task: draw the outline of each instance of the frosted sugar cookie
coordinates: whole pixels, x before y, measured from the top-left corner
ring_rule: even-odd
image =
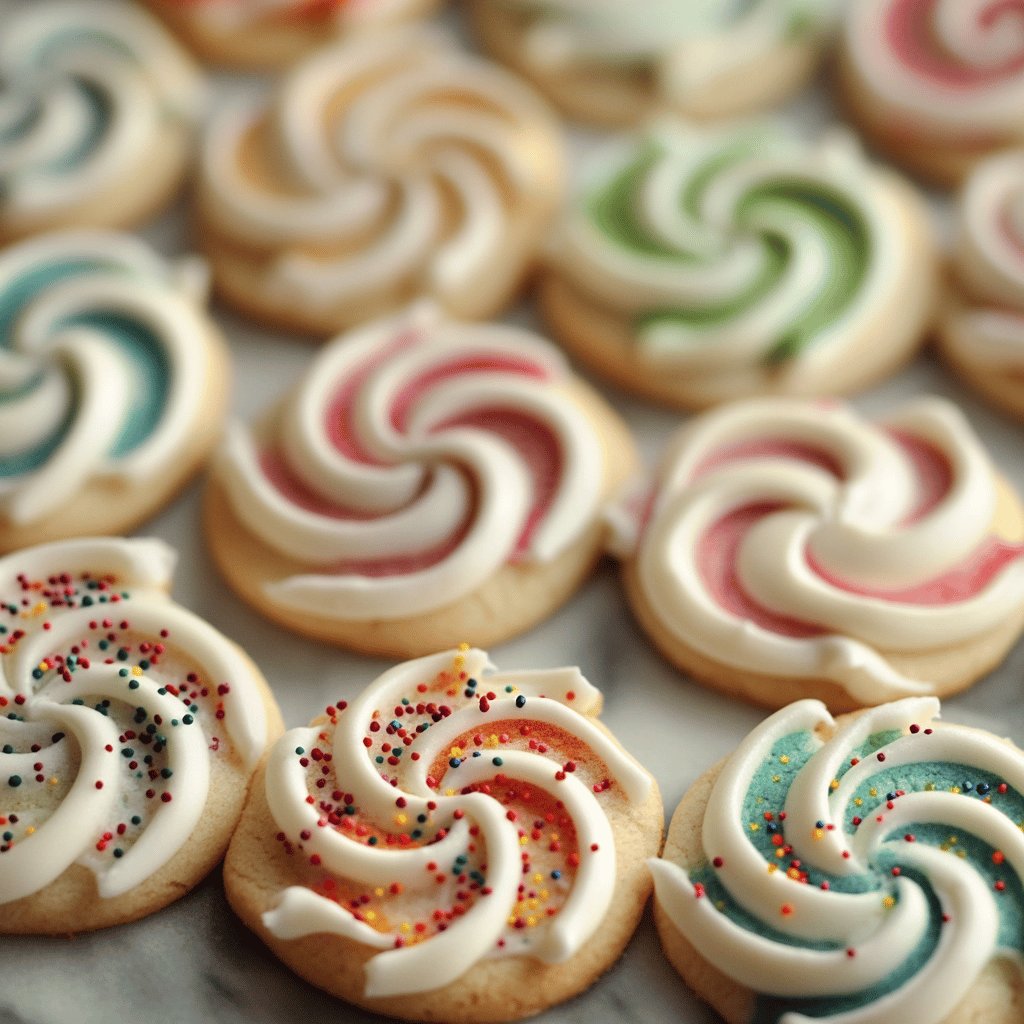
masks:
[[[178,188],[184,176],[203,99],[203,82],[194,63],[162,26],[144,12],[126,4],[94,0],[37,0],[6,10],[0,42],[0,242],[55,228],[88,226],[125,227],[137,223],[164,206]]]
[[[693,117],[720,118],[772,107],[796,91],[811,77],[830,40],[837,6],[832,0],[760,0],[739,4],[708,0],[530,0],[475,0],[469,5],[479,37],[488,50],[533,81],[566,112],[585,121],[606,125],[632,124],[655,108],[667,106]]]
[[[148,6],[162,17],[203,58],[214,63],[245,69],[267,69],[286,68],[312,49],[333,38],[390,25],[425,15],[438,6],[438,0],[145,0]]]
[[[124,532],[159,510],[196,470],[219,436],[227,400],[229,370],[225,345],[205,309],[206,269],[195,259],[171,265],[138,239],[114,233],[88,231],[47,234],[0,251],[0,546],[3,551],[67,536]]]
[[[143,917],[181,897],[218,863],[241,813],[250,779],[267,743],[281,732],[280,716],[262,676],[242,651],[220,633],[168,597],[176,554],[160,541],[104,538],[60,542],[23,550],[0,561],[0,933],[65,933],[109,926]]]
[[[959,288],[950,290],[939,323],[940,348],[956,370],[993,403],[1024,419],[1024,148],[990,157],[974,169],[960,199],[959,228],[953,273]]]
[[[729,405],[692,421],[672,441],[650,493],[635,515],[619,521],[627,594],[641,624],[667,657],[694,678],[714,688],[773,708],[812,695],[841,710],[917,694],[951,694],[968,686],[1000,662],[1024,626],[1024,509],[995,469],[960,410],[947,401],[927,397],[911,403],[874,425],[839,403],[762,400]]]
[[[557,351],[527,330],[450,322],[433,307],[421,306],[339,338],[324,350],[293,394],[251,428],[234,426],[216,461],[206,504],[206,532],[217,566],[240,595],[271,618],[305,634],[371,653],[413,656],[470,635],[492,644],[542,621],[574,592],[598,560],[603,543],[602,505],[631,473],[636,461],[627,428],[599,395],[575,378]]]
[[[460,51],[444,37],[424,30],[396,30],[322,49],[290,72],[269,104],[224,110],[212,123],[205,139],[199,194],[201,222],[217,285],[227,299],[251,315],[294,329],[324,335],[394,310],[415,297],[430,296],[458,317],[487,318],[503,306],[519,288],[561,197],[563,152],[560,129],[544,103],[529,88],[503,69]]]
[[[939,703],[933,698],[908,698],[834,721],[820,702],[803,700],[776,713],[745,739],[735,753],[695,782],[674,815],[662,859],[652,862],[656,890],[655,917],[667,956],[689,985],[731,1024],[827,1021],[848,1024],[954,1024],[965,1021],[1014,1024],[1024,1018],[1024,975],[1021,970],[1024,854],[1024,754],[1013,744],[981,730],[938,721]]]
[[[309,727],[291,730],[275,745],[256,781],[225,864],[225,884],[232,907],[286,965],[327,992],[391,1017],[451,1022],[508,1021],[536,1013],[584,990],[618,959],[639,921],[651,884],[645,861],[659,849],[662,835],[662,803],[655,782],[597,721],[602,695],[575,669],[494,672],[484,652],[462,648],[402,664],[378,677],[352,704],[341,701]]]
[[[1015,0],[861,0],[847,5],[842,38],[841,82],[849,111],[872,141],[905,166],[935,182],[950,185],[964,178],[976,161],[996,150],[1024,142],[1024,8]]]
[[[698,408],[751,394],[774,393],[805,396],[853,392],[891,373],[912,355],[925,337],[935,298],[937,255],[928,213],[920,197],[897,176],[867,162],[850,136],[835,131],[812,145],[768,124],[706,128],[663,119],[604,166],[569,207],[551,245],[541,284],[541,307],[557,338],[580,360],[621,387],[681,408]]]

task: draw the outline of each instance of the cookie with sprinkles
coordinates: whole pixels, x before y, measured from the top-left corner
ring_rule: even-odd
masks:
[[[939,348],[956,371],[992,403],[1024,420],[1024,147],[995,155],[976,165],[960,196],[957,238],[953,268],[955,286],[947,292],[938,327]]]
[[[762,399],[727,405],[692,420],[673,438],[653,482],[626,496],[612,512],[628,598],[642,626],[664,655],[692,678],[725,693],[775,709],[801,697],[818,697],[834,710],[848,710],[913,695],[950,695],[971,685],[1001,662],[1024,628],[1024,507],[980,444],[964,414],[948,400],[919,397],[875,424],[841,403]]]
[[[454,1023],[513,1020],[536,1013],[584,990],[619,957],[639,921],[651,884],[645,861],[661,848],[662,806],[656,783],[598,722],[602,696],[575,668],[497,673],[483,651],[462,647],[399,665],[378,677],[354,702],[333,705],[307,728],[290,730],[271,750],[255,785],[225,862],[225,885],[234,910],[291,969],[332,994],[390,1017]]]
[[[157,14],[200,56],[211,63],[241,69],[284,69],[309,51],[336,37],[346,37],[424,17],[437,8],[441,0],[142,0]]]
[[[775,123],[708,126],[662,117],[639,135],[607,149],[596,161],[566,210],[548,248],[540,281],[540,305],[554,335],[575,357],[619,387],[676,407],[692,410],[759,393],[814,397],[855,392],[897,371],[923,343],[934,313],[938,279],[938,252],[927,207],[912,186],[890,171],[869,161],[851,134],[836,128],[810,143]]]
[[[227,406],[230,372],[227,348],[206,307],[208,278],[203,262],[192,258],[169,262],[139,239],[113,232],[91,230],[54,233],[28,239],[0,253],[0,552],[67,537],[129,531],[161,508],[193,475],[218,440]]]
[[[1019,0],[862,0],[847,4],[841,36],[839,80],[849,112],[874,145],[915,172],[938,184],[951,185],[963,180],[978,161],[1002,149],[1024,143],[1024,7]]]
[[[95,929],[139,919],[182,897],[218,863],[240,816],[254,770],[266,747],[282,730],[280,715],[263,677],[238,646],[168,597],[176,555],[162,541],[102,538],[60,542],[28,549],[0,560],[0,933],[65,933]]]
[[[250,427],[234,426],[216,457],[205,504],[205,531],[217,566],[234,589],[263,614],[303,634],[376,655],[418,656],[470,634],[491,645],[523,631],[547,617],[575,592],[600,558],[606,532],[601,509],[637,465],[629,430],[603,398],[573,375],[559,351],[521,327],[456,323],[432,305],[417,305],[399,315],[345,334],[325,348],[293,393]]]
[[[690,987],[730,1024],[904,1024],[954,1024],[965,1021],[1017,1024],[1024,1016],[1024,753],[1012,743],[982,730],[938,721],[939,703],[935,698],[909,698],[834,720],[820,702],[803,700],[779,711],[755,729],[729,758],[709,771],[688,790],[672,819],[662,859],[650,862],[655,882],[655,919],[667,956]]]
[[[142,9],[109,0],[36,0],[6,7],[0,43],[0,243],[63,227],[131,227],[155,213],[172,198],[184,179],[206,93],[199,68],[165,28]]]

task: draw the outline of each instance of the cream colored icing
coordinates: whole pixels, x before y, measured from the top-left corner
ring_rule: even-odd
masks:
[[[922,134],[950,135],[953,141],[979,137],[1019,137],[1024,135],[1024,62],[1024,22],[1018,10],[997,0],[931,0],[926,5],[909,0],[862,0],[846,6],[843,39],[847,56],[866,87],[899,117],[892,128],[906,130],[909,137]],[[916,30],[894,26],[894,19],[924,23]]]
[[[308,564],[308,572],[267,583],[265,597],[279,607],[349,620],[393,619],[432,611],[473,592],[513,557],[543,564],[555,558],[579,538],[598,516],[604,470],[602,449],[589,418],[563,389],[570,371],[559,353],[533,334],[515,327],[463,325],[446,319],[436,307],[423,305],[343,336],[323,351],[279,413],[253,430],[233,426],[214,468],[236,516],[270,549]],[[496,413],[519,416],[546,432],[557,452],[557,480],[523,551],[516,551],[538,497],[528,456],[484,423],[449,426],[459,416]],[[289,473],[322,506],[314,511],[271,483],[261,465],[262,453],[277,450]],[[341,450],[329,436],[337,398],[347,384],[355,387],[347,435],[369,455],[363,460]],[[450,549],[426,565],[381,576],[371,574],[374,560],[421,557],[448,544]],[[408,408],[406,423],[396,426],[392,414],[416,380],[427,380]],[[529,375],[504,369],[505,362],[532,369]]]
[[[967,306],[950,317],[945,326],[945,338],[962,360],[995,370],[1024,368],[1024,150],[1012,150],[990,157],[975,168],[960,197],[955,272],[968,291]]]
[[[366,965],[365,996],[373,998],[434,990],[457,980],[481,960],[492,955],[528,955],[549,963],[562,963],[574,956],[598,929],[610,906],[615,880],[615,841],[602,804],[607,798],[640,804],[650,791],[651,780],[641,767],[584,715],[599,706],[600,695],[575,668],[497,674],[483,651],[462,649],[407,662],[384,673],[328,725],[292,730],[273,748],[267,768],[266,795],[275,824],[306,858],[317,858],[323,873],[361,888],[402,886],[385,904],[390,921],[421,917],[452,896],[449,886],[440,887],[427,863],[447,866],[466,849],[469,857],[487,861],[473,901],[448,927],[404,946],[395,939],[418,932],[371,924],[311,885],[286,887],[263,921],[276,937],[288,939],[316,933],[336,934],[380,950]],[[516,824],[500,793],[464,792],[464,788],[493,781],[494,788],[521,783],[558,801],[575,830],[578,865],[547,884],[563,898],[557,913],[520,929],[513,925],[520,904],[519,883],[541,885],[523,871],[562,859],[571,851],[544,851],[544,843],[530,844],[529,823]],[[392,829],[397,799],[402,823],[429,820],[422,844],[371,846],[325,821],[323,810],[306,798],[319,792],[295,752],[315,747],[333,755],[332,777],[350,792],[359,817]],[[400,767],[377,766],[364,737],[374,737],[373,722],[385,722],[401,699],[444,701],[451,711],[407,744]],[[491,722],[501,722],[513,736],[481,743],[436,780],[430,774],[436,761],[447,762],[459,737],[491,733]],[[523,739],[531,730],[549,738],[539,747]],[[548,727],[563,731],[569,743],[541,731]],[[567,772],[563,764],[567,752],[574,758]],[[471,693],[466,680],[477,680],[480,686]],[[435,842],[440,827],[448,832]]]
[[[209,372],[210,323],[205,312],[206,275],[203,263],[191,259],[172,266],[142,242],[126,235],[96,231],[54,233],[18,244],[0,255],[0,314],[9,319],[0,362],[0,467],[9,466],[0,478],[0,511],[12,524],[27,524],[65,507],[92,480],[114,479],[132,487],[153,483],[180,457],[200,416]],[[143,341],[122,338],[121,323],[148,335],[158,350],[161,367],[148,374],[137,366],[131,353]],[[136,433],[133,446],[114,451],[125,431]],[[14,460],[35,452],[41,453],[24,466]],[[132,426],[141,417],[146,427]]]
[[[86,203],[102,200],[134,168],[144,167],[146,154],[161,147],[170,125],[189,126],[200,118],[205,88],[198,69],[175,41],[154,19],[134,6],[100,0],[38,0],[7,12],[0,42],[0,74],[8,83],[0,98],[0,216],[11,225],[44,217],[55,221]],[[91,97],[93,93],[102,98],[102,107]]]
[[[745,799],[760,766],[783,759],[778,744],[788,736],[835,724],[822,703],[804,700],[781,710],[756,728],[724,765],[708,798],[701,829],[701,846],[727,893],[756,923],[744,926],[694,889],[689,874],[697,867],[660,860],[650,862],[659,906],[705,960],[757,994],[786,997],[842,997],[882,987],[918,949],[930,924],[925,884],[938,899],[947,921],[930,955],[897,988],[849,1008],[806,1016],[793,1007],[779,1016],[782,1024],[821,1020],[845,1024],[875,1024],[912,1019],[923,1024],[939,1024],[969,991],[989,959],[1010,953],[998,949],[1000,896],[973,864],[925,843],[906,841],[907,829],[935,824],[978,839],[1000,852],[1009,870],[1024,872],[1024,835],[995,801],[924,786],[887,800],[882,794],[854,807],[853,796],[884,769],[943,763],[959,766],[968,780],[974,771],[990,773],[1018,792],[1024,787],[1024,759],[1019,750],[976,730],[937,723],[939,704],[934,698],[912,698],[872,709],[839,727],[828,742],[812,739],[814,752],[790,781],[785,797],[784,830],[787,855],[805,868],[836,876],[877,876],[878,887],[859,892],[840,892],[793,879],[786,870],[772,870],[750,838]],[[905,868],[903,874],[880,869],[879,858],[888,854]],[[855,813],[864,817],[852,835],[844,827]],[[868,739],[893,732],[898,736],[878,747]],[[768,929],[785,934],[789,944],[773,939]],[[809,942],[834,944],[834,948],[808,948]],[[925,882],[907,876],[906,868],[919,872]]]
[[[0,642],[0,749],[0,785],[0,815],[11,838],[0,841],[0,905],[30,896],[54,882],[74,863],[93,871],[100,898],[122,896],[147,880],[183,848],[205,810],[212,757],[235,757],[252,770],[267,742],[267,724],[258,680],[241,652],[208,624],[171,601],[167,595],[177,555],[161,541],[101,538],[60,542],[28,549],[0,559],[3,631]],[[141,739],[153,724],[156,741]],[[102,588],[90,588],[86,580],[105,581]]]
[[[272,104],[225,109],[208,128],[202,156],[202,186],[208,199],[208,214],[226,238],[268,260],[262,271],[266,294],[320,311],[358,300],[368,292],[410,281],[416,293],[453,301],[507,254],[519,203],[549,199],[551,167],[539,168],[535,150],[556,147],[556,130],[542,103],[521,83],[494,65],[458,52],[443,36],[423,30],[401,30],[326,47],[297,66],[283,81]],[[243,141],[262,122],[276,162],[294,187],[269,190],[244,172]],[[345,253],[309,255],[309,246],[335,247],[348,243]]]
[[[825,389],[874,329],[881,311],[891,307],[920,260],[921,239],[909,229],[905,198],[887,177],[874,171],[849,133],[833,132],[810,144],[768,125],[706,127],[664,117],[602,168],[571,207],[553,243],[550,258],[557,271],[633,329],[637,358],[651,370],[704,377],[709,395],[727,395],[739,388],[754,389],[769,369],[779,385],[811,393]],[[624,192],[613,228],[599,209],[616,189]],[[854,285],[837,287],[835,266],[857,275]],[[830,207],[842,211],[841,227],[821,214]],[[826,315],[815,310],[829,294],[836,296]],[[797,340],[783,356],[778,348],[786,338]],[[624,174],[632,176],[628,187],[613,184]]]
[[[755,0],[751,3],[723,3],[718,0],[646,0],[626,5],[617,0],[499,0],[504,6],[529,16],[522,58],[539,73],[555,73],[605,67],[641,67],[656,70],[667,98],[684,103],[694,91],[711,87],[719,80],[772,57],[795,38],[822,41],[835,17],[835,4],[829,1],[809,3],[805,0]]]
[[[926,398],[910,403],[879,427],[867,423],[844,404],[758,399],[721,408],[687,425],[670,445],[657,478],[649,518],[640,530],[634,517],[618,516],[618,552],[633,559],[642,596],[661,627],[681,642],[719,663],[745,671],[794,678],[831,680],[865,704],[930,690],[930,681],[910,678],[893,668],[888,652],[927,652],[972,640],[1016,615],[1024,600],[1024,560],[1011,544],[1006,559],[972,595],[927,601],[897,595],[969,565],[990,537],[997,492],[993,467],[960,410],[942,399]],[[707,531],[734,511],[754,506],[764,510],[741,538],[730,571],[736,575],[731,587],[777,618],[818,628],[820,636],[787,635],[729,608],[716,597],[699,567]],[[923,492],[912,460],[891,430],[922,442],[949,467],[949,486],[934,505],[918,515]],[[806,459],[778,454],[707,463],[737,444],[806,445],[836,462],[843,478]],[[841,587],[814,568],[817,563]]]

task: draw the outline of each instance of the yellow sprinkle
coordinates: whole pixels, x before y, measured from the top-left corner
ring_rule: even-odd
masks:
[[[528,837],[525,835],[519,837],[519,842],[521,846],[527,845],[528,841]]]
[[[517,919],[515,915],[513,914],[507,918],[507,924],[511,926],[515,925]]]
[[[445,795],[449,797],[455,796],[457,791],[454,787],[448,787],[445,791]]]
[[[854,799],[854,804],[859,807],[863,805],[863,799],[859,797]]]
[[[873,787],[869,789],[869,795],[872,797],[877,797],[878,793],[877,788]]]
[[[499,739],[497,734],[490,734],[485,741],[485,745],[489,748],[495,748],[499,746]]]
[[[57,785],[59,781],[57,777],[53,776],[48,779],[48,784],[52,786]]]
[[[541,902],[545,902],[549,900],[550,896],[549,890],[545,889],[541,889],[538,894],[538,896]]]
[[[756,832],[760,830],[760,824],[756,822],[751,822],[749,826],[751,832]]]
[[[534,910],[538,908],[539,902],[537,898],[530,898],[527,902],[528,908]]]
[[[948,840],[951,845],[955,845],[958,841],[958,837],[955,835],[951,835]]]
[[[824,837],[824,830],[819,828],[815,828],[813,832],[813,838],[817,841],[821,841]]]
[[[375,911],[371,910],[364,913],[365,921],[372,922],[377,919],[377,915]]]
[[[464,641],[458,645],[458,650],[463,653],[468,652],[470,648],[469,643]]]
[[[785,851],[780,848],[775,850],[775,855],[777,858],[781,858],[785,856]]]
[[[25,830],[25,835],[28,836],[33,835],[36,830],[34,826],[28,826]]]
[[[927,792],[931,792],[935,791],[935,783],[929,782],[925,784],[924,789]]]
[[[132,667],[132,675],[137,677],[142,675],[142,669],[137,665]]]
[[[769,874],[775,873],[778,869],[778,865],[774,863],[770,863],[766,866]]]
[[[461,758],[463,755],[463,748],[457,745],[451,747],[449,751],[449,757],[457,758]]]
[[[718,911],[724,911],[725,907],[725,902],[722,900],[717,900],[714,905]]]
[[[533,882],[536,884],[540,884],[543,880],[544,876],[538,872],[533,875]]]
[[[894,897],[890,896],[885,896],[882,901],[883,905],[886,909],[891,909],[895,905],[896,901]]]
[[[380,887],[376,887],[374,891],[377,897],[383,897],[385,892],[384,888]]]
[[[535,927],[538,923],[538,917],[530,915],[526,919],[526,923],[528,927]]]
[[[955,851],[957,857],[961,859],[965,859],[967,855],[965,850],[959,849]]]
[[[407,820],[407,815],[403,813],[399,813],[394,816],[394,820],[396,824],[401,825],[406,824]]]
[[[838,779],[833,779],[830,784],[830,787],[833,791],[838,789],[840,784]]]
[[[790,761],[789,755],[781,755],[779,758],[779,762],[784,765],[788,764]]]
[[[403,922],[400,926],[400,931],[404,933],[408,933],[412,931],[412,925],[408,922]]]
[[[773,775],[772,777],[772,781],[773,783],[777,783],[781,781],[781,776],[779,775]]]

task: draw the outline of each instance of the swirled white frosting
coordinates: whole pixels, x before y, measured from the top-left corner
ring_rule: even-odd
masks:
[[[997,372],[1004,370],[1024,370],[1024,150],[1012,150],[989,158],[974,169],[961,196],[959,211],[959,236],[956,253],[956,273],[968,292],[966,308],[957,311],[945,327],[945,338],[962,360],[988,367]]]
[[[100,0],[38,0],[6,12],[0,48],[0,219],[12,225],[44,217],[55,222],[89,202],[118,199],[112,193],[134,169],[143,169],[147,155],[159,149],[170,124],[189,125],[199,119],[204,89],[200,73],[172,37],[148,14],[132,6]]]
[[[795,38],[819,39],[825,36],[836,12],[833,0],[755,0],[745,3],[723,3],[718,0],[647,0],[626,4],[616,0],[498,0],[503,6],[529,14],[523,58],[539,72],[560,72],[604,66],[643,67],[658,72],[667,98],[683,102],[694,89],[710,87],[721,78],[758,65]]]
[[[90,481],[112,478],[133,486],[155,482],[180,455],[198,421],[210,367],[211,325],[205,314],[206,273],[202,263],[189,259],[176,266],[167,263],[145,244],[124,234],[93,231],[50,234],[11,247],[0,256],[0,489],[0,515],[12,524],[27,524],[67,506]]]
[[[301,63],[285,78],[272,105],[224,110],[207,131],[201,169],[206,215],[224,238],[266,261],[259,269],[266,295],[317,310],[329,310],[384,288],[432,296],[449,304],[468,301],[464,292],[507,256],[523,202],[548,204],[558,168],[538,155],[559,151],[556,129],[542,102],[522,83],[496,66],[456,51],[442,36],[422,30],[401,30],[327,47]],[[258,126],[269,161],[283,180],[271,186],[246,172],[245,150]]]
[[[570,209],[553,244],[551,260],[558,272],[604,308],[627,320],[637,342],[637,356],[655,372],[660,368],[707,378],[710,394],[753,388],[758,375],[771,372],[810,393],[825,387],[898,297],[921,260],[921,239],[906,214],[907,199],[890,178],[872,169],[850,135],[836,132],[811,145],[769,125],[703,127],[663,118],[590,186]]]
[[[243,654],[208,624],[172,602],[167,595],[175,559],[174,551],[158,540],[88,539],[43,545],[0,558],[0,905],[29,896],[55,881],[74,863],[94,871],[100,898],[118,897],[146,881],[183,847],[204,812],[212,760],[234,755],[251,769],[264,751],[268,727],[258,684]]]
[[[820,702],[803,700],[778,712],[753,731],[724,766],[711,791],[700,828],[705,864],[652,861],[657,900],[671,921],[708,962],[766,1000],[758,1018],[792,1024],[817,1020],[861,1024],[909,1020],[937,1024],[967,995],[986,963],[1002,955],[1023,964],[1024,840],[1019,823],[1024,806],[1024,757],[1018,749],[978,730],[938,723],[938,700],[913,698],[872,709],[838,727]],[[824,726],[832,734],[825,742],[814,733]]]
[[[594,934],[608,911],[615,887],[616,843],[605,809],[607,801],[639,805],[651,790],[650,776],[587,717],[596,710],[600,696],[575,668],[496,674],[483,651],[462,649],[407,662],[380,675],[353,704],[333,712],[329,724],[289,731],[272,749],[266,775],[266,795],[274,822],[305,883],[287,887],[263,920],[273,934],[285,940],[315,933],[336,934],[380,950],[366,965],[365,995],[375,997],[430,991],[456,981],[482,959],[494,955],[528,955],[549,963],[568,961]]]
[[[623,530],[619,548],[632,559],[642,596],[658,623],[676,639],[717,662],[756,674],[834,681],[864,705],[932,689],[930,681],[908,678],[893,666],[890,655],[932,651],[971,641],[1017,616],[1024,600],[1024,550],[1015,536],[1004,539],[992,532],[998,495],[993,466],[958,408],[943,400],[929,397],[909,404],[882,424],[872,426],[843,404],[759,399],[724,407],[694,420],[671,443],[656,481],[649,516],[639,533]]]
[[[420,305],[401,315],[346,334],[324,350],[279,414],[252,430],[234,426],[215,466],[234,513],[268,548],[309,565],[309,572],[268,583],[266,599],[281,607],[349,620],[393,619],[428,612],[473,592],[511,559],[545,562],[557,557],[596,521],[604,484],[604,455],[592,422],[564,388],[570,373],[560,354],[528,331],[506,326],[461,324],[446,320],[434,306]]]
[[[954,144],[980,138],[988,141],[1024,137],[1024,17],[1019,4],[993,0],[863,0],[846,6],[844,45],[854,70],[874,98],[888,106],[893,129],[906,131],[911,135],[948,135]]]

